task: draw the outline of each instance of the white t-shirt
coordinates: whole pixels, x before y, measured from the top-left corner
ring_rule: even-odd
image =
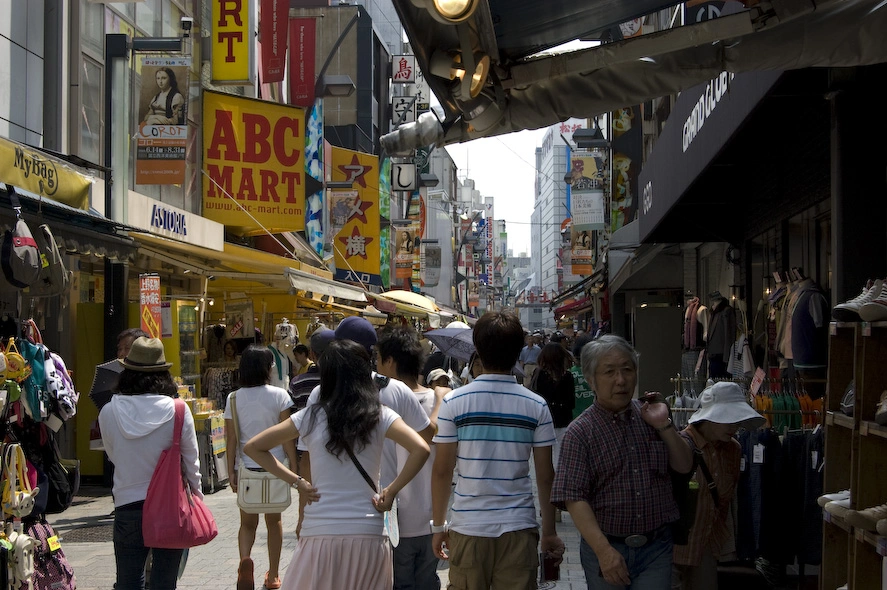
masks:
[[[400,536],[404,538],[416,537],[431,534],[430,523],[432,516],[431,487],[431,477],[435,454],[435,446],[431,444],[431,454],[421,470],[401,491],[398,495],[398,522]],[[423,392],[413,392],[423,410],[429,417],[433,410],[435,398],[433,390],[427,389]],[[396,444],[397,463],[399,467],[404,465],[409,455],[408,451]]]
[[[380,390],[380,402],[395,411],[409,427],[419,433],[430,425],[430,420],[410,388],[400,380],[390,379],[388,385]],[[385,448],[383,458],[381,483],[384,488],[395,479],[398,473],[396,443],[387,439],[384,444]],[[320,394],[320,386],[313,389],[305,407],[309,407],[317,402]],[[298,444],[298,450],[310,451],[300,440]],[[312,475],[313,473],[313,458],[312,460]]]
[[[242,388],[228,395],[224,415],[225,420],[233,419],[231,411],[231,396],[236,392],[237,415],[239,426],[237,457],[242,457],[245,466],[249,468],[261,468],[258,464],[249,457],[243,453],[243,445],[253,437],[280,422],[280,413],[294,405],[286,390],[269,385],[261,386]],[[276,446],[270,452],[280,461],[286,464],[287,458],[282,446]]]
[[[309,406],[290,417],[300,435],[300,441],[311,454],[312,483],[321,495],[320,500],[305,507],[301,536],[329,535],[384,535],[383,515],[374,508],[372,501],[374,493],[346,452],[337,457],[330,453],[325,446],[329,438],[325,410]],[[354,449],[357,458],[371,479],[378,480],[380,469],[384,438],[388,429],[399,417],[394,411],[383,406],[380,416],[380,420],[372,434],[370,444],[360,450]],[[313,410],[318,414],[312,418],[310,414]]]

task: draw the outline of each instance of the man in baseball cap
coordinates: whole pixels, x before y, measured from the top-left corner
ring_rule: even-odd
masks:
[[[365,347],[368,352],[372,353],[372,347],[376,345],[377,341],[377,336],[374,327],[369,321],[362,317],[356,316],[352,316],[344,319],[335,330],[335,338],[342,340],[351,340]]]

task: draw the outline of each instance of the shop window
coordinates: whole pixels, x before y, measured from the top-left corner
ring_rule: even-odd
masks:
[[[111,7],[122,15],[126,17],[131,21],[134,21],[136,17],[136,4],[132,2],[114,2],[106,4]]]
[[[162,20],[159,0],[146,0],[136,4],[136,26],[145,32],[146,36],[161,36],[161,28]]]
[[[91,58],[83,56],[80,86],[80,146],[78,155],[88,161],[103,162],[102,145],[102,101],[103,93],[102,76],[103,70],[101,65]]]
[[[90,53],[96,58],[101,59],[104,54],[104,13],[102,5],[89,2],[86,0],[80,0],[80,34],[81,48],[86,52]]]

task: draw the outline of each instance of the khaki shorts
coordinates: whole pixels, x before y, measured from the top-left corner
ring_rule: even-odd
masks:
[[[479,537],[463,535],[454,531],[449,531],[449,561],[450,565],[448,590],[474,590],[478,589],[505,590],[535,590],[537,586],[538,551],[539,535],[538,530],[534,528],[510,532],[497,537]]]

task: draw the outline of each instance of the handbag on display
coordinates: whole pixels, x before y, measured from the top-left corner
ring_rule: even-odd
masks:
[[[151,479],[143,509],[142,525],[144,545],[151,548],[184,549],[205,544],[217,536],[218,529],[212,514],[200,498],[194,495],[182,467],[181,448],[181,437],[186,403],[180,399],[175,399],[174,433],[171,447],[162,452]]]
[[[17,529],[20,525],[15,525],[11,522],[6,522],[5,535],[12,548],[8,550],[8,577],[13,588],[31,588],[34,575],[35,557],[35,550],[40,545],[39,541]]]
[[[22,518],[31,514],[34,508],[39,490],[36,486],[32,488],[26,469],[26,459],[20,443],[9,443],[5,445],[3,465],[4,475],[2,497],[2,510],[5,515]]]
[[[250,470],[244,466],[244,458],[239,456],[237,502],[240,509],[246,513],[252,514],[273,513],[283,513],[292,503],[291,486],[270,472]],[[236,404],[236,391],[231,396],[231,413],[238,439],[241,440]]]
[[[44,520],[39,520],[27,525],[24,532],[36,542],[33,549],[33,565],[32,584],[33,590],[76,590],[77,584],[73,568],[67,559],[62,549],[57,535],[51,525]]]

